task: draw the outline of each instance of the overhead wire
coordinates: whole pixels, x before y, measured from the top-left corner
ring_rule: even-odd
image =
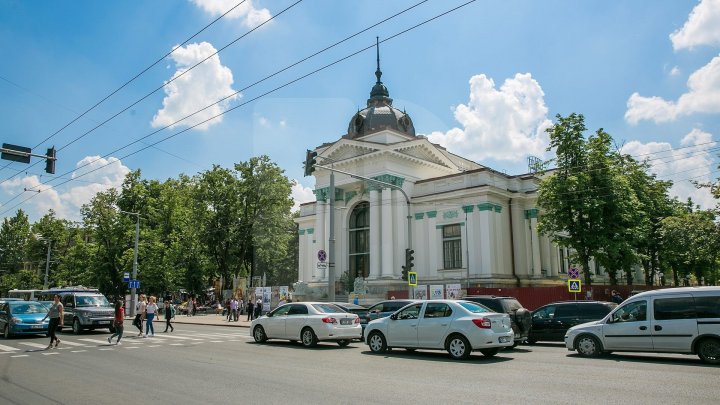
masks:
[[[247,1],[248,0],[242,0],[231,8],[206,25],[201,29],[185,40],[180,44],[176,46],[170,51],[145,68],[102,99],[83,112],[59,129],[47,137],[32,148],[35,149],[55,136],[93,110],[127,86],[173,53],[178,49],[196,37],[225,16]],[[5,78],[0,77],[1,79],[22,89],[24,88]],[[12,163],[8,163],[4,167],[0,168],[0,172],[7,167]],[[7,179],[0,182],[1,184],[10,179]]]
[[[295,83],[366,51],[377,45],[373,44],[354,52],[283,84],[265,92],[255,97],[204,120],[166,137],[147,146],[125,155],[117,160],[103,165],[76,176],[73,178],[79,178],[101,169],[109,165],[120,161],[125,158],[143,151],[151,147],[168,140],[248,104],[291,85]],[[390,41],[408,32],[433,21],[477,1],[471,0],[450,9],[394,34],[378,42],[381,43]],[[165,127],[127,145],[117,150],[121,150],[160,131],[176,124],[176,122]],[[38,194],[33,194],[28,198],[8,209],[3,210],[2,215],[10,211],[18,206],[35,197]],[[181,119],[178,122],[207,109],[223,100],[221,100],[193,113],[188,116]],[[41,192],[57,187],[67,183],[73,180],[67,180],[58,184],[52,185],[42,190]],[[265,79],[255,82],[257,83],[264,81]],[[340,40],[338,43],[345,42]],[[72,171],[65,174],[72,173]]]

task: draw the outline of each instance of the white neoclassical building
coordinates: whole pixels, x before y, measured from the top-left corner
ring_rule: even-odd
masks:
[[[334,231],[335,237],[334,278],[339,281],[336,292],[352,291],[355,278],[363,277],[370,296],[382,297],[387,291],[407,289],[407,282],[400,280],[408,241],[408,219],[419,284],[440,284],[457,283],[474,287],[556,285],[563,282],[568,264],[568,253],[537,232],[538,209],[536,203],[539,178],[531,174],[509,176],[454,154],[424,137],[416,135],[412,120],[407,113],[393,107],[378,63],[376,79],[366,106],[351,117],[346,133],[338,139],[315,148],[318,163],[346,172],[392,184],[401,188],[409,198],[409,205],[402,191],[339,173],[335,173]],[[299,239],[299,261],[298,278],[309,296],[323,296],[327,291],[329,270],[318,266],[318,252],[329,249],[330,208],[328,202],[330,171],[318,167],[314,174],[316,178],[315,201],[302,205],[297,220]]]

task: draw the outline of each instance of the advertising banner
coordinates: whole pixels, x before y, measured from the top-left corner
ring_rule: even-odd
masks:
[[[417,285],[415,289],[415,299],[424,300],[426,300],[428,297],[427,289],[427,285]]]
[[[430,288],[430,299],[442,299],[444,298],[443,294],[444,290],[444,286],[442,285],[431,285]]]
[[[461,285],[459,284],[447,284],[446,287],[446,297],[449,299],[458,299],[460,296],[461,289]]]
[[[287,302],[289,298],[289,287],[287,286],[280,286],[279,289],[279,297],[280,301],[284,301]]]
[[[263,286],[262,291],[263,312],[267,312],[270,311],[271,293],[271,287],[264,287]]]

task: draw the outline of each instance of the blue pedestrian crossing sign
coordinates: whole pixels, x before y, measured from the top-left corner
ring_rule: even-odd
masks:
[[[411,286],[417,286],[417,272],[408,272],[408,285]]]
[[[574,293],[582,292],[581,291],[581,280],[579,279],[569,279],[568,282],[568,288],[569,292]]]
[[[138,289],[140,288],[140,281],[138,280],[130,280],[129,283],[128,287],[131,289],[133,288]]]

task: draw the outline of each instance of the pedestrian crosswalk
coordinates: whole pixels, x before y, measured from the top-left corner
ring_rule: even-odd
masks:
[[[124,337],[121,341],[121,345],[115,345],[115,340],[109,345],[106,335],[94,337],[86,337],[70,335],[59,335],[61,342],[57,349],[47,349],[48,340],[36,338],[19,338],[3,340],[0,344],[0,354],[9,354],[0,358],[23,358],[38,354],[47,355],[56,354],[84,353],[95,350],[100,351],[116,351],[140,349],[144,348],[151,349],[166,346],[178,347],[185,346],[193,346],[205,343],[211,343],[215,344],[246,341],[253,338],[246,333],[230,332],[231,333],[215,332],[188,331],[184,333],[159,334],[145,338],[132,335]]]

